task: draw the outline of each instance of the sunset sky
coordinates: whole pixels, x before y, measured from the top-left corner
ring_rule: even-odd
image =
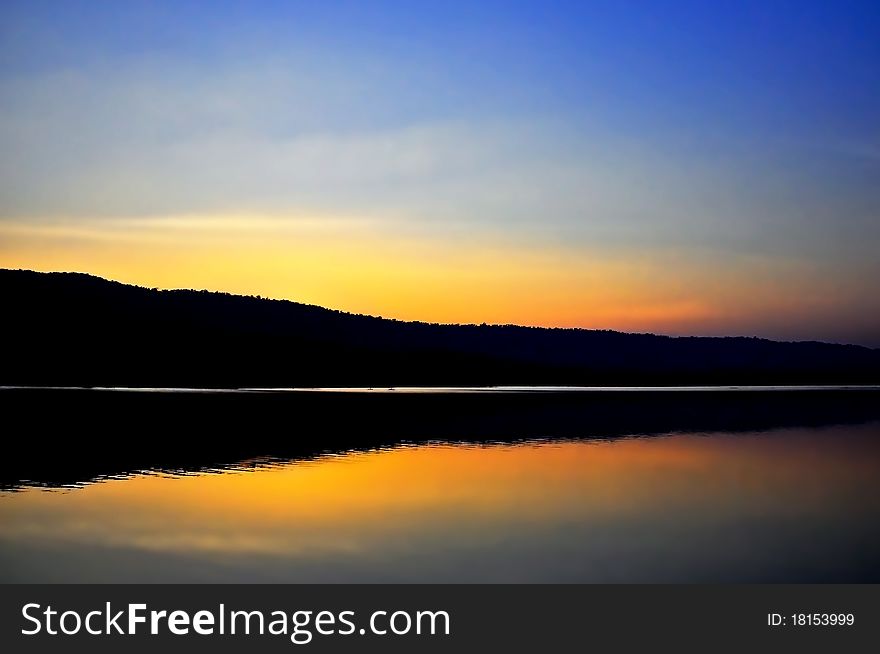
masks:
[[[587,327],[680,334],[745,334],[787,339],[817,339],[880,346],[880,4],[874,1],[640,2],[54,2],[5,0],[0,12],[0,267],[81,271],[145,286],[204,288],[290,299],[351,311],[405,319]]]

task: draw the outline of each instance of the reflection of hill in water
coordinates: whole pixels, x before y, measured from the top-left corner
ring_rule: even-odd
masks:
[[[747,391],[644,391],[386,394],[293,392],[218,393],[2,389],[0,393],[0,406],[13,439],[7,440],[8,453],[0,460],[0,487],[63,486],[146,471],[189,472],[251,467],[272,462],[310,459],[326,454],[433,441],[478,443],[534,440],[599,439],[678,432],[723,431],[755,431],[788,427],[851,424],[880,419],[880,392],[875,390]]]

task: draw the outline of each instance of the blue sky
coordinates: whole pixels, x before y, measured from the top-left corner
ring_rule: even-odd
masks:
[[[354,221],[384,234],[455,245],[476,239],[485,246],[560,253],[559,258],[652,262],[655,270],[679,270],[657,289],[690,283],[704,305],[718,294],[715,319],[657,328],[880,343],[880,119],[880,5],[874,2],[448,2],[92,2],[6,2],[0,10],[0,221],[17,229],[56,222],[103,231],[131,220],[236,216]],[[727,320],[763,265],[778,294],[802,294],[805,305],[793,313],[773,314],[772,303],[741,308],[751,319]],[[6,262],[26,262],[25,247],[7,236]]]

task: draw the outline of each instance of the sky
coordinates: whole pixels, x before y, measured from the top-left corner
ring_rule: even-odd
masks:
[[[440,322],[509,323],[703,335],[753,335],[788,340],[809,339],[880,345],[880,3],[840,1],[646,2],[191,2],[5,0],[0,8],[0,267],[85,272],[150,287],[211,289],[295,300],[359,313]]]

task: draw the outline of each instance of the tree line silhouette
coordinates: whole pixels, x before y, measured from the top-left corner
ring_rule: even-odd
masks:
[[[880,350],[858,346],[810,342],[781,342],[749,337],[672,337],[601,330],[526,327],[510,325],[446,325],[401,321],[354,314],[288,301],[193,290],[160,290],[123,284],[80,273],[41,273],[23,270],[0,270],[0,287],[5,314],[0,326],[6,355],[0,369],[0,385],[22,385],[232,387],[257,386],[555,385],[801,384],[880,383]]]

